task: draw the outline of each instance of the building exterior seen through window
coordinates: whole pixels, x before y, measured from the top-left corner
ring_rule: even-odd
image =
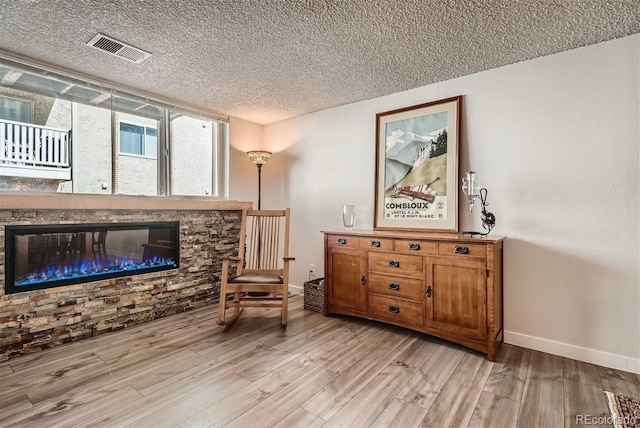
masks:
[[[0,190],[146,195],[192,195],[228,198],[228,173],[227,169],[228,135],[226,122],[178,107],[166,105],[116,90],[70,80],[49,71],[45,72],[0,59]]]

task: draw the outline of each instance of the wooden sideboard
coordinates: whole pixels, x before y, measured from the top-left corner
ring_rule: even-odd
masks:
[[[324,231],[325,263],[325,315],[342,314],[366,318],[405,327],[455,342],[486,354],[489,360],[495,361],[497,349],[503,338],[503,303],[502,280],[503,238],[471,237],[454,234],[363,231]]]

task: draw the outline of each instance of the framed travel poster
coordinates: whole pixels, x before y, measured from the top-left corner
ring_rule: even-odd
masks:
[[[374,230],[420,230],[458,232],[458,175],[461,96],[376,114],[376,177]]]

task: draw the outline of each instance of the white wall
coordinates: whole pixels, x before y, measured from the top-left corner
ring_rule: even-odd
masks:
[[[496,214],[497,224],[492,234],[506,235],[504,267],[505,342],[629,371],[640,373],[640,205],[640,127],[640,34],[517,64],[372,100],[333,108],[263,127],[261,137],[255,125],[239,122],[231,123],[231,143],[235,146],[234,136],[251,134],[261,146],[276,153],[263,170],[263,207],[291,206],[292,214],[293,284],[306,282],[309,263],[323,267],[323,244],[321,230],[341,229],[340,211],[343,204],[356,204],[358,210],[356,228],[369,229],[373,226],[375,143],[375,113],[463,94],[460,172],[473,168],[480,184],[488,188],[489,210]],[[251,200],[255,191],[247,177],[251,169],[245,154],[231,157],[231,199]],[[480,231],[479,209],[470,214],[462,195],[460,201],[460,229]]]
[[[254,123],[232,118],[229,125],[229,140],[230,144],[229,159],[230,176],[229,181],[229,194],[231,199],[246,201],[252,201],[257,209],[258,191],[258,179],[256,166],[251,162],[245,152],[262,149],[262,126]],[[271,161],[263,167],[262,180],[262,190],[271,194],[272,188],[285,188],[284,181],[273,182],[274,172]],[[283,200],[274,200],[270,197],[263,197],[261,207],[265,209],[269,208],[282,207]]]

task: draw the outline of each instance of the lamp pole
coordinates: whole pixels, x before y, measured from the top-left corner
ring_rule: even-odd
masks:
[[[262,209],[261,208],[261,173],[262,165],[266,163],[272,154],[271,152],[265,151],[251,151],[246,153],[251,161],[257,166],[258,174],[258,210]]]
[[[258,172],[258,210],[261,210],[261,173],[262,165],[264,164],[258,163],[260,164],[256,164]]]

